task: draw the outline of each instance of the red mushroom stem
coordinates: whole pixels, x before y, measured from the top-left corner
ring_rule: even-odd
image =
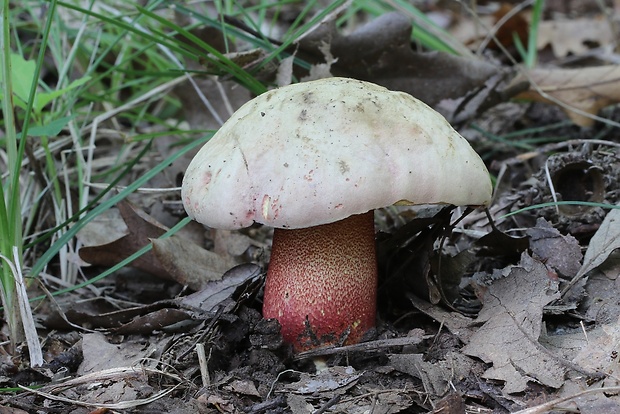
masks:
[[[375,325],[377,285],[377,271],[374,232],[373,212],[369,211],[334,223],[293,230],[275,229],[271,256],[265,288],[263,314],[264,318],[276,318],[281,323],[283,339],[292,344],[297,352],[328,344],[349,343],[359,342],[364,334]]]

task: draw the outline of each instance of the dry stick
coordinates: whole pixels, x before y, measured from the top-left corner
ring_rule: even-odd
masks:
[[[293,358],[296,360],[336,354],[346,352],[360,352],[371,351],[391,347],[414,345],[419,343],[425,339],[433,338],[434,335],[425,335],[421,337],[403,337],[366,342],[349,345],[334,347],[328,347],[316,349],[299,353]]]
[[[146,367],[119,367],[91,373],[64,382],[60,384],[52,384],[44,387],[38,390],[19,385],[20,388],[26,391],[46,398],[55,401],[59,401],[87,407],[96,407],[114,409],[127,409],[142,405],[148,404],[172,392],[182,385],[181,378],[176,375]],[[92,403],[71,399],[53,394],[70,388],[93,382],[99,382],[105,380],[120,380],[124,378],[136,377],[145,374],[152,374],[165,375],[180,382],[174,386],[144,399],[139,399],[109,404],[96,403]]]
[[[286,405],[285,396],[283,395],[279,395],[272,399],[261,402],[251,406],[247,412],[247,414],[256,414],[266,412],[271,409],[275,409],[272,411],[276,413],[275,408]]]
[[[210,378],[208,368],[208,360],[210,359],[212,348],[210,348],[209,354],[209,358],[206,357],[205,348],[203,343],[197,343],[196,348],[199,364],[201,375],[202,383],[205,388],[209,387],[211,383],[210,382]]]
[[[312,413],[315,414],[320,414],[324,413],[330,408],[336,404],[341,400],[342,396],[339,394],[337,394],[323,405],[322,407]]]
[[[112,409],[127,409],[151,403],[165,396],[178,388],[182,384],[177,384],[171,388],[160,392],[147,398],[109,404],[95,403],[91,403],[82,401],[59,396],[38,390],[33,389],[20,385],[19,386],[22,390],[27,391],[53,401],[59,401],[86,407],[94,407]]]

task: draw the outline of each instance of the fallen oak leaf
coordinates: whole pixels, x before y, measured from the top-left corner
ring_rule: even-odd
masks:
[[[546,103],[559,104],[573,122],[579,126],[586,127],[593,125],[594,119],[586,114],[594,116],[598,114],[599,110],[607,106],[620,102],[620,65],[606,65],[604,66],[569,69],[557,68],[549,69],[537,68],[519,76],[512,80],[512,86],[528,80],[532,83],[530,89],[515,96],[516,99],[532,100]]]
[[[607,214],[600,227],[591,239],[587,250],[584,256],[583,264],[576,276],[581,276],[604,263],[612,252],[620,248],[620,209],[611,209]]]
[[[262,270],[257,264],[245,263],[236,266],[227,271],[220,280],[215,280],[210,282],[202,289],[189,295],[179,299],[181,307],[191,309],[193,308],[205,311],[213,311],[217,306],[236,292],[238,288],[245,285],[246,289],[239,295],[238,302],[241,302],[256,294],[257,287],[255,282],[259,282],[262,286]]]
[[[538,341],[542,332],[542,319],[543,307],[560,296],[557,291],[558,283],[549,279],[547,270],[544,264],[532,258],[524,251],[519,265],[509,267],[499,272],[503,273],[509,272],[507,276],[497,279],[489,286],[483,299],[483,307],[476,321],[485,323],[470,338],[469,343],[461,350],[464,354],[479,358],[485,362],[494,364],[482,376],[486,378],[500,380],[506,382],[503,391],[508,394],[525,391],[528,381],[534,381],[546,386],[558,388],[562,385],[566,367],[556,358]]]

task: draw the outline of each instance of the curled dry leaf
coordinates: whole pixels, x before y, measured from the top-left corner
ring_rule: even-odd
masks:
[[[529,90],[518,94],[516,98],[557,104],[558,102],[562,104],[562,108],[575,124],[586,127],[593,125],[594,121],[591,117],[575,111],[576,110],[595,116],[601,108],[620,102],[620,65],[606,65],[604,66],[569,69],[558,68],[548,69],[539,68],[531,70],[525,75],[517,76],[512,82],[512,86],[530,79],[532,85]]]
[[[615,250],[620,248],[620,209],[611,209],[601,224],[601,225],[590,241],[584,257],[583,264],[575,278],[583,277],[585,274],[603,264],[607,259]]]
[[[246,263],[234,267],[226,272],[221,279],[212,281],[205,285],[201,290],[179,299],[180,304],[184,307],[200,309],[204,311],[209,311],[213,310],[221,303],[228,298],[241,286],[246,282],[260,280],[262,269],[254,264]],[[243,292],[250,295],[254,292]]]

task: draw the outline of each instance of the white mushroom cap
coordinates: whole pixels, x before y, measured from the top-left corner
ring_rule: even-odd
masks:
[[[440,114],[406,93],[390,91],[375,84],[347,78],[330,78],[283,87],[267,92],[243,105],[202,148],[191,162],[184,177],[182,188],[182,199],[187,213],[197,221],[214,228],[233,229],[246,227],[256,222],[279,228],[302,228],[334,222],[352,215],[395,204],[431,204],[484,205],[490,202],[492,190],[489,174],[483,162],[466,140],[457,133]]]

